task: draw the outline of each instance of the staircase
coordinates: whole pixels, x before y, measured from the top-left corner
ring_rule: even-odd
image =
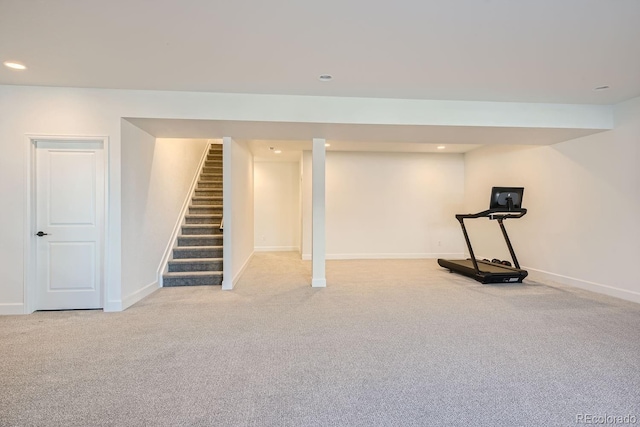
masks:
[[[222,144],[212,144],[210,148],[203,168],[182,226],[181,232],[173,249],[173,257],[168,263],[168,271],[163,276],[163,287],[214,285],[222,285],[222,276],[223,239],[221,227],[222,215],[222,185],[223,181],[222,168]]]

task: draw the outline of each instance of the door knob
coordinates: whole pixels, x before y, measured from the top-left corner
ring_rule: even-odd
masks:
[[[47,233],[45,233],[41,231],[40,231],[36,233],[36,236],[41,237],[49,234]]]

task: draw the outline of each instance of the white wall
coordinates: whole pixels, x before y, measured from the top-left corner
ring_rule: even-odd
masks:
[[[255,251],[299,251],[300,247],[300,166],[298,162],[262,161],[255,161],[254,166],[255,234],[254,239]]]
[[[106,262],[106,293],[105,310],[122,310],[121,221],[121,118],[152,118],[312,123],[338,123],[345,124],[497,126],[607,128],[611,127],[611,108],[607,106],[584,106],[541,104],[409,100],[202,93],[10,86],[0,84],[0,194],[4,205],[0,212],[0,269],[3,273],[3,283],[0,287],[0,314],[25,312],[25,242],[30,236],[29,225],[25,223],[27,200],[26,174],[28,135],[51,136],[108,137],[108,168],[109,202]],[[249,240],[253,243],[253,229]]]
[[[223,137],[224,158],[223,167],[223,197],[224,233],[223,253],[224,273],[222,287],[227,290],[232,289],[247,266],[254,252],[254,167],[253,156],[248,147],[247,143],[243,141],[236,141],[228,137]]]
[[[466,170],[465,189],[467,210],[474,212],[488,208],[490,190],[492,186],[525,186],[523,205],[530,211],[522,219],[505,222],[521,265],[531,270],[541,272],[540,276],[561,282],[640,302],[640,282],[633,270],[640,257],[640,172],[640,97],[615,107],[616,128],[610,131],[573,140],[547,147],[488,147],[469,152],[466,156]],[[474,250],[477,256],[509,258],[497,225],[487,220],[477,220],[472,227]]]
[[[122,284],[123,308],[128,307],[150,293],[158,287],[158,272],[165,250],[169,244],[176,223],[181,222],[180,213],[185,201],[190,197],[189,190],[194,179],[199,173],[198,166],[208,146],[207,140],[185,139],[156,139],[123,119],[122,128]]]
[[[3,282],[0,288],[0,314],[15,314],[27,312],[24,292],[27,278],[25,244],[32,231],[26,222],[28,197],[27,182],[28,147],[29,135],[56,136],[107,137],[107,144],[109,199],[107,246],[105,253],[106,286],[106,299],[104,303],[106,310],[117,310],[121,308],[120,267],[120,132],[120,118],[109,112],[111,107],[87,93],[70,90],[46,88],[27,88],[15,86],[0,86],[0,194],[2,201],[0,212],[0,269],[3,273]]]
[[[464,197],[464,159],[462,154],[389,153],[347,152],[328,151],[326,163],[326,232],[327,258],[339,259],[352,258],[430,258],[460,256],[463,251],[463,240],[454,215],[462,210]],[[303,257],[308,260],[310,254],[310,217],[310,154],[305,152],[303,186],[304,220]]]

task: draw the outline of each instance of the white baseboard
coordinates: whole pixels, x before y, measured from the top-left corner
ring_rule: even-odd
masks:
[[[107,302],[104,306],[103,311],[106,312],[118,312],[123,311],[123,305],[121,300],[112,300]]]
[[[575,278],[528,267],[523,268],[531,273],[529,277],[533,279],[548,280],[562,284],[602,294],[618,298],[637,303],[640,303],[640,293],[619,288],[608,285],[597,283]]]
[[[25,314],[25,305],[22,303],[4,303],[0,305],[0,315],[20,315]]]
[[[326,279],[321,279],[314,278],[312,281],[311,286],[314,287],[325,287],[327,286],[327,282]]]
[[[299,251],[299,248],[296,246],[258,246],[254,247],[254,252],[286,252]]]
[[[525,266],[520,267],[529,272],[528,279],[537,279],[541,281],[552,281],[560,284],[578,288],[618,298],[633,302],[640,303],[640,293],[619,288],[607,285],[567,276],[538,269]],[[476,255],[476,259],[488,259],[490,258]]]
[[[222,286],[222,290],[232,290],[242,275],[245,271],[253,257],[256,252],[252,252],[246,260],[242,266],[239,272],[231,279],[223,279]]]
[[[359,254],[326,254],[326,260],[349,260],[372,259],[426,259],[449,258],[462,258],[464,254],[458,253],[373,253]],[[311,254],[302,254],[302,260],[312,260]]]
[[[122,305],[122,311],[130,307],[141,300],[150,295],[161,287],[158,281],[154,281],[135,292],[123,298]]]

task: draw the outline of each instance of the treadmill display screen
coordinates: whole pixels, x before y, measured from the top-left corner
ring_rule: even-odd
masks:
[[[509,211],[521,209],[524,189],[523,187],[493,187],[491,193],[490,205],[489,209],[500,211]]]

